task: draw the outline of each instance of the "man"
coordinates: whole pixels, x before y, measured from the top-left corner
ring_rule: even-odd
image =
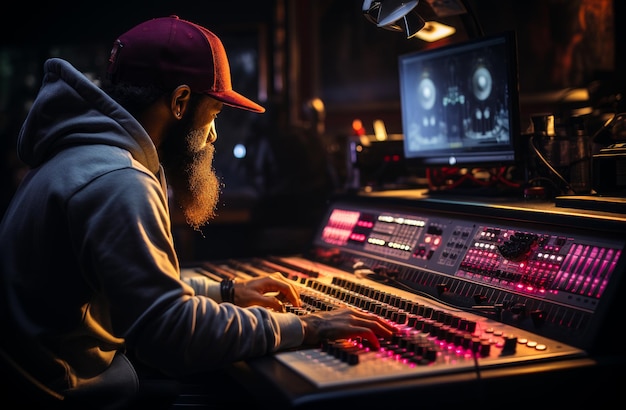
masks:
[[[219,181],[212,169],[216,116],[226,106],[262,113],[263,107],[232,90],[227,56],[219,37],[200,26],[174,16],[149,20],[121,35],[112,49],[105,85],[100,89],[63,59],[48,59],[42,86],[17,139],[19,156],[31,169],[20,186],[0,226],[0,315],[2,327],[2,357],[18,372],[65,401],[89,408],[123,407],[132,402],[140,389],[135,368],[143,365],[175,378],[210,371],[229,363],[303,345],[316,345],[327,338],[363,337],[377,348],[379,337],[390,337],[394,327],[374,316],[349,309],[301,316],[283,312],[282,299],[297,306],[300,302],[295,287],[278,274],[247,281],[217,283],[201,279],[182,279],[171,232],[168,187],[190,226],[198,228],[212,219],[219,196]],[[278,291],[279,297],[266,295]]]

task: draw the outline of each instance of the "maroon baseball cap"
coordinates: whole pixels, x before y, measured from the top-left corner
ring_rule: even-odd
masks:
[[[108,74],[114,83],[124,82],[136,85],[153,85],[169,89],[185,84],[189,85],[193,92],[206,94],[227,105],[255,112],[261,113],[265,111],[263,107],[238,93],[232,89],[230,69],[226,53],[222,42],[215,34],[203,27],[175,16],[151,19],[138,25],[123,34],[115,41],[109,60]]]

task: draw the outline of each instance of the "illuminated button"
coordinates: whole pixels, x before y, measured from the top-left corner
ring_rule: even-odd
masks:
[[[537,346],[537,342],[533,341],[529,341],[525,344],[529,347],[533,348]]]
[[[535,349],[541,351],[545,351],[547,348],[548,347],[544,344],[537,344],[535,347]]]

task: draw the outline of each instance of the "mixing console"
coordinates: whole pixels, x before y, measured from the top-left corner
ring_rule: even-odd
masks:
[[[303,307],[286,306],[288,310],[300,315],[343,306],[352,306],[383,316],[397,325],[398,333],[391,340],[381,340],[381,350],[373,350],[356,340],[329,341],[318,348],[279,353],[276,358],[320,387],[325,387],[380,380],[472,370],[479,371],[483,368],[510,364],[521,361],[540,360],[583,355],[582,350],[508,325],[402,291],[364,278],[356,280],[348,275],[296,257],[229,261],[219,264],[205,263],[198,273],[216,272],[241,277],[277,271],[294,280],[300,289]]]
[[[380,208],[351,204],[336,204],[330,211],[316,239],[312,258],[328,263],[357,276],[369,276],[401,288],[443,300],[461,309],[489,316],[496,320],[585,349],[594,341],[593,329],[602,313],[602,300],[607,307],[610,296],[605,296],[610,283],[619,281],[616,272],[624,271],[623,248],[626,240],[615,222],[616,232],[602,232],[597,225],[585,229],[509,219],[505,220],[485,216],[454,214],[428,210],[399,211],[393,208]]]
[[[534,209],[530,207],[481,205],[441,201],[434,203],[409,200],[338,200],[331,204],[308,251],[302,255],[274,256],[200,263],[186,274],[201,274],[217,280],[226,277],[248,277],[277,272],[292,280],[300,290],[303,307],[287,306],[288,311],[301,315],[348,306],[374,313],[394,323],[398,331],[390,340],[381,340],[381,349],[373,349],[361,340],[328,340],[319,347],[278,353],[271,359],[306,380],[312,388],[292,387],[294,380],[276,382],[276,388],[293,404],[301,396],[306,400],[325,399],[328,392],[349,391],[365,394],[359,387],[458,375],[478,380],[483,372],[496,373],[526,366],[525,370],[553,368],[558,361],[566,367],[595,361],[595,353],[613,354],[604,337],[612,319],[622,317],[615,301],[623,284],[626,219],[623,215],[582,213],[578,211]],[[264,364],[259,367],[265,379],[279,377],[284,371]]]

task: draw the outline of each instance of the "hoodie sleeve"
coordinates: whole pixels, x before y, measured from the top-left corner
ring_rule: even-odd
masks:
[[[131,167],[110,172],[89,183],[69,200],[68,209],[76,250],[84,267],[84,278],[99,296],[89,304],[90,311],[85,316],[89,328],[101,328],[115,337],[123,337],[139,359],[169,374],[180,375],[207,370],[226,363],[258,356],[286,348],[294,347],[303,343],[304,329],[300,320],[295,314],[274,312],[260,307],[242,308],[226,303],[219,304],[212,298],[195,293],[198,283],[192,287],[180,279],[180,270],[174,249],[165,197],[157,179],[148,172]],[[211,293],[206,286],[206,295]]]
[[[209,297],[214,300],[218,302],[222,302],[221,296],[220,283],[216,281],[211,280],[205,277],[197,275],[190,275],[186,276],[182,275],[182,280],[187,284],[192,287],[197,295],[203,295]]]

